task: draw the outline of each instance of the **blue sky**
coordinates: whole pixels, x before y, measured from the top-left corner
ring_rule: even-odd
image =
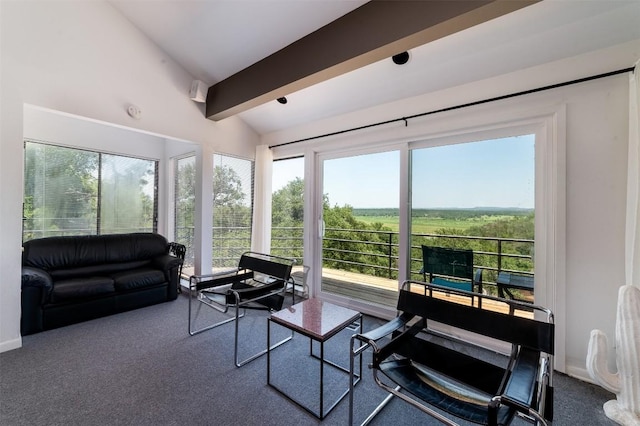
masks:
[[[436,208],[511,207],[534,208],[534,135],[516,137],[412,150],[413,187],[412,208]],[[399,152],[394,151],[324,161],[324,193],[328,194],[331,205],[350,205],[356,208],[397,208],[399,201]],[[276,191],[297,176],[303,176],[303,159],[297,159],[284,162],[275,162],[273,187]]]
[[[273,169],[272,190],[274,192],[284,187],[289,182],[293,180],[297,177],[304,179],[304,157],[277,161],[273,162]]]

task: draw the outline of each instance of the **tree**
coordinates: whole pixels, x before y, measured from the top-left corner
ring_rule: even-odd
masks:
[[[153,229],[154,211],[154,190],[150,188],[155,172],[155,163],[151,161],[31,142],[25,142],[24,222],[24,240],[55,235],[77,235]]]
[[[196,190],[196,179],[195,156],[191,156],[184,158],[178,159],[177,164],[175,188],[175,241],[185,245],[187,249],[185,256],[185,266],[193,266],[194,262],[195,212]]]
[[[298,177],[282,188],[276,191],[272,197],[272,227],[298,226],[302,226],[304,217],[304,181]]]
[[[101,164],[101,209],[100,213],[101,233],[109,233],[128,232],[132,230],[141,231],[153,231],[154,211],[153,192],[150,196],[145,190],[155,175],[154,161],[103,154]]]
[[[98,182],[97,178],[98,154],[80,150],[27,142],[25,146],[25,171],[24,194],[25,199],[24,214],[24,240],[63,233],[72,234],[83,234],[95,232],[97,209]]]
[[[194,162],[180,163],[177,172],[175,193],[176,223],[176,228],[193,228],[195,221],[194,217],[196,196],[195,192],[196,184],[196,179],[195,166]]]
[[[298,177],[288,183],[282,188],[273,193],[272,198],[272,226],[271,245],[272,253],[291,257],[302,260],[303,256],[303,232],[304,210],[304,181]]]
[[[374,276],[383,276],[388,277],[389,271],[388,259],[398,255],[396,250],[389,243],[388,236],[393,234],[392,230],[379,223],[368,224],[357,220],[353,213],[353,207],[348,205],[329,207],[329,199],[325,194],[324,201],[324,217],[326,233],[323,242],[323,254],[326,266],[342,270],[357,272]]]
[[[418,246],[422,244],[435,245],[443,247],[472,249],[474,253],[474,264],[486,267],[498,268],[498,257],[494,254],[481,254],[485,253],[498,253],[497,241],[490,238],[523,239],[533,240],[535,226],[534,221],[536,215],[532,212],[524,216],[514,216],[503,218],[481,226],[472,226],[463,230],[448,228],[437,229],[434,234],[443,235],[453,235],[487,237],[489,240],[479,240],[439,237],[425,237],[414,240],[413,245]],[[514,257],[502,256],[500,268],[521,271],[533,271],[534,267],[533,261],[528,257],[532,255],[533,245],[530,243],[501,241],[500,253],[504,254],[511,254],[525,257]],[[495,282],[497,275],[495,270],[484,269],[483,280]],[[414,252],[414,257],[421,258],[421,253]]]
[[[242,185],[242,181],[237,172],[229,165],[214,166],[213,181],[213,194],[214,258],[214,266],[230,266],[235,265],[240,254],[250,248],[251,238],[251,217],[252,211],[250,202],[246,206],[245,201],[246,197]]]
[[[214,206],[232,206],[241,204],[244,198],[244,194],[242,190],[242,182],[236,171],[228,165],[223,165],[221,166],[215,166],[213,173],[213,200]]]
[[[376,276],[388,276],[388,236],[391,231],[380,223],[368,224],[357,220],[353,213],[353,208],[348,205],[332,207],[326,193],[323,197],[323,216],[326,231],[323,243],[323,257],[326,266],[338,269],[363,273]],[[272,249],[285,256],[302,258],[302,231],[304,215],[304,181],[300,178],[296,178],[273,194],[272,203]]]

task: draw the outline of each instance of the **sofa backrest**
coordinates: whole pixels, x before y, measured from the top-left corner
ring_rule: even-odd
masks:
[[[30,240],[23,244],[24,249],[22,259],[22,265],[43,269],[47,271],[108,264],[148,260],[167,253],[167,239],[161,235],[152,233],[131,233],[122,234],[52,237]]]

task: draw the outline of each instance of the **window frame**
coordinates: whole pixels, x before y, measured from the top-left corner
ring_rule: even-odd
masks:
[[[556,369],[565,372],[566,323],[566,291],[565,284],[566,271],[566,104],[530,102],[523,103],[513,99],[474,107],[465,110],[425,117],[411,121],[407,127],[387,126],[372,132],[354,132],[319,139],[304,143],[273,148],[274,158],[305,154],[305,264],[311,265],[310,294],[338,303],[349,304],[362,312],[381,317],[392,317],[396,313],[392,310],[352,303],[353,301],[318,292],[317,284],[321,278],[321,262],[317,258],[322,255],[319,220],[322,214],[322,159],[396,149],[404,150],[405,155],[401,156],[400,249],[400,270],[408,271],[408,251],[409,243],[407,239],[409,230],[407,209],[409,189],[407,185],[410,179],[409,164],[409,148],[424,147],[533,133],[536,139],[535,150],[535,273],[540,282],[536,284],[536,303],[553,310],[556,321]]]
[[[243,194],[248,198],[249,204],[249,222],[248,226],[249,234],[249,241],[245,249],[237,250],[234,256],[221,257],[222,264],[216,264],[215,233],[212,234],[211,246],[212,254],[212,267],[214,270],[219,267],[235,266],[242,251],[250,251],[252,246],[253,236],[254,209],[255,193],[255,160],[217,152],[210,157],[212,166],[212,196],[211,201],[212,213],[212,233],[215,228],[215,212],[216,208],[213,196],[215,189],[213,186],[213,180],[215,179],[216,157],[230,159],[233,161],[239,161],[248,162],[250,166],[250,177],[249,179],[251,188],[247,194]]]
[[[102,157],[106,155],[115,157],[119,157],[152,162],[154,171],[153,186],[153,199],[152,232],[158,233],[159,185],[160,162],[156,159],[147,158],[131,155],[126,155],[104,151],[77,147],[44,141],[31,138],[24,138],[23,143],[23,157],[25,176],[27,169],[26,165],[27,155],[27,144],[34,144],[77,151],[90,153],[98,155],[97,175],[96,179],[98,187],[96,191],[96,224],[95,233],[82,235],[102,235],[101,217],[102,215],[101,205],[102,201],[101,196],[103,183],[102,182]],[[26,206],[23,201],[22,242],[25,242],[25,224],[26,218],[24,213]],[[23,183],[23,196],[24,198],[26,188]]]

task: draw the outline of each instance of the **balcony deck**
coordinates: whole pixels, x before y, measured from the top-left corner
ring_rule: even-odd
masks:
[[[398,281],[381,277],[375,277],[363,274],[327,268],[323,268],[322,291],[337,295],[361,300],[371,303],[395,308],[397,303]],[[509,311],[507,304],[485,299],[483,309],[505,313]],[[462,304],[470,305],[471,300],[462,296],[439,293],[436,297],[448,298]],[[303,274],[301,266],[296,266],[292,274],[297,283],[303,283]],[[516,315],[532,318],[532,312],[525,310],[516,310]],[[184,267],[183,276],[187,277],[193,274],[193,267]],[[473,305],[477,307],[477,299]]]
[[[394,280],[343,271],[323,268],[322,291],[342,296],[354,298],[381,305],[395,307],[397,302],[398,282]],[[484,300],[482,309],[485,309],[503,313],[509,313],[509,308],[507,304],[491,300]],[[458,303],[470,305],[472,300],[463,296],[453,295],[443,292],[438,294],[434,293],[436,297],[448,298]],[[516,310],[516,315],[532,318],[532,313],[527,310]],[[477,300],[474,300],[474,306],[477,306]]]

